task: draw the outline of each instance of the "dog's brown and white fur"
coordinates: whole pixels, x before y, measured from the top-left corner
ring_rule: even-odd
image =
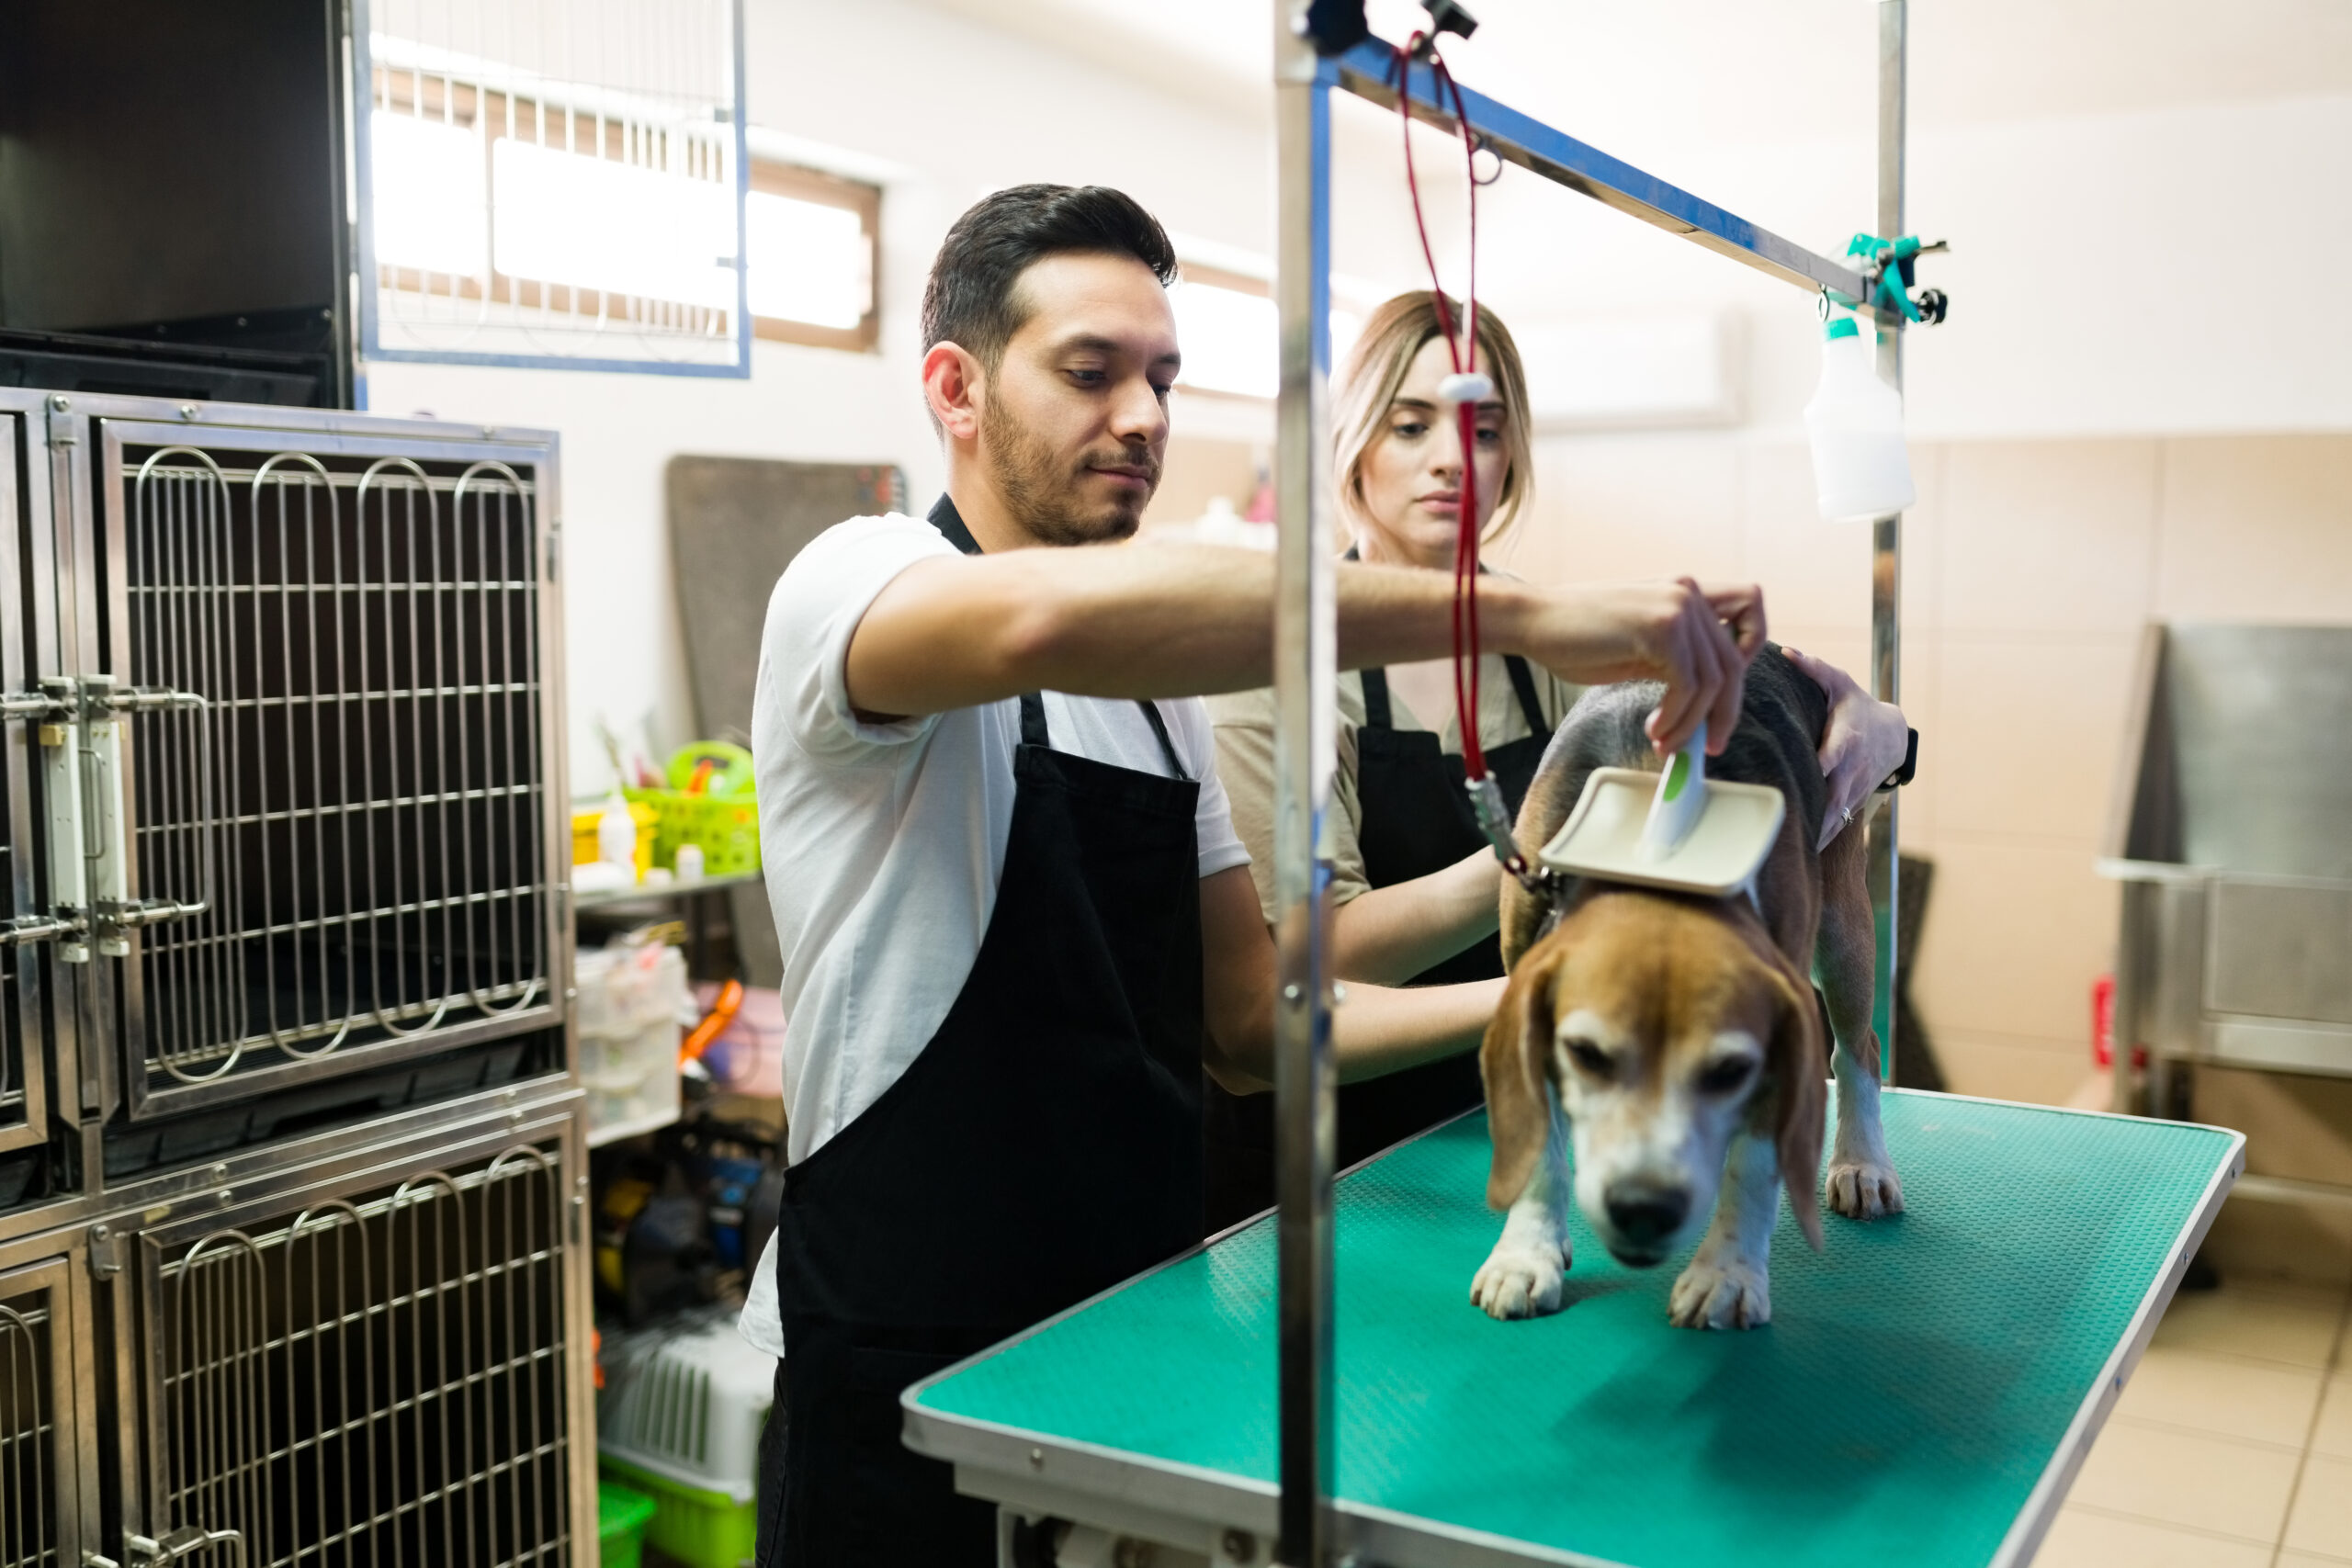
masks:
[[[1574,1147],[1573,1199],[1614,1257],[1652,1267],[1678,1251],[1713,1207],[1713,1220],[1670,1295],[1670,1321],[1690,1327],[1751,1327],[1770,1320],[1769,1247],[1784,1179],[1798,1224],[1816,1249],[1826,1062],[1807,960],[1818,972],[1834,1036],[1838,1120],[1826,1180],[1829,1207],[1859,1221],[1901,1211],[1904,1197],[1880,1128],[1877,1041],[1871,1021],[1875,944],[1859,822],[1816,853],[1826,794],[1815,756],[1827,713],[1820,689],[1770,648],[1750,667],[1741,725],[1712,773],[1782,788],[1790,809],[1758,879],[1758,905],[1581,882],[1540,899],[1506,879],[1501,942],[1511,981],[1481,1049],[1494,1151],[1487,1201],[1509,1211],[1501,1238],[1471,1283],[1472,1301],[1498,1319],[1557,1311],[1570,1258],[1566,1219]],[[1516,824],[1521,844],[1539,847],[1558,831],[1594,766],[1657,766],[1640,728],[1659,688],[1636,683],[1588,693],[1559,728]]]

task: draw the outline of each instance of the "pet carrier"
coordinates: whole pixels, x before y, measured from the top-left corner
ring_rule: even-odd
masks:
[[[759,1439],[771,1407],[776,1362],[743,1339],[729,1317],[681,1334],[667,1335],[635,1353],[623,1355],[599,1405],[599,1450],[605,1468],[628,1484],[652,1495],[659,1506],[647,1538],[657,1549],[692,1568],[730,1568],[752,1554],[755,1534]]]

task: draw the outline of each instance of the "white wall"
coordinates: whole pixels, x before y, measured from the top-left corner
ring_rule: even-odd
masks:
[[[1913,431],[1926,440],[2352,429],[2352,313],[2334,309],[2323,259],[2352,246],[2352,95],[1946,128],[1914,136],[1909,209],[1913,231],[1952,241],[1951,254],[1923,258],[1920,277],[1950,291],[1953,311],[1946,326],[1912,334],[1907,379]],[[1774,438],[1792,431],[1815,372],[1813,303],[1798,291],[1511,171],[1482,221],[1482,285],[1511,320],[1684,304],[1735,310],[1747,317],[1753,433]],[[1849,234],[1871,224],[1872,147],[1856,141],[1724,147],[1672,160],[1679,175],[1702,195],[1815,250],[1839,255]],[[1442,209],[1449,234],[1460,222],[1451,205]]]
[[[379,365],[368,370],[369,406],[562,432],[574,785],[593,790],[606,773],[588,717],[598,710],[623,727],[653,715],[658,746],[687,739],[685,694],[663,513],[662,469],[674,453],[899,462],[919,502],[939,482],[940,465],[914,382],[919,288],[940,233],[985,190],[1024,180],[1112,183],[1135,193],[1172,229],[1264,252],[1272,235],[1269,127],[1263,96],[1187,89],[1185,73],[1093,36],[1069,51],[974,18],[978,0],[747,1],[749,110],[754,123],[885,160],[904,168],[884,199],[882,352],[854,355],[760,344],[749,382]],[[1924,441],[2352,430],[2352,312],[2340,310],[2330,269],[2352,249],[2352,94],[2152,107],[2107,93],[2105,113],[1990,120],[1928,116],[1914,134],[1913,227],[1951,237],[1927,274],[1953,297],[1949,325],[1916,335],[1909,369],[1913,430]],[[1485,199],[1483,292],[1515,321],[1690,303],[1745,319],[1747,421],[1707,440],[1778,446],[1794,434],[1816,360],[1810,301],[1784,287],[1513,171]],[[1566,127],[1817,250],[1839,251],[1871,217],[1867,36],[1785,94],[1758,96],[1750,137],[1723,93],[1754,84],[1679,81],[1703,114],[1664,107],[1649,86],[1590,95]],[[1338,265],[1385,288],[1422,282],[1396,166],[1395,121],[1344,101],[1339,111]],[[1450,284],[1460,276],[1461,177],[1433,136],[1422,164],[1436,241]],[[1850,17],[1823,0],[1805,25],[1852,46]],[[1489,51],[1501,51],[1508,17],[1488,17]],[[1955,93],[1929,66],[1923,98]]]

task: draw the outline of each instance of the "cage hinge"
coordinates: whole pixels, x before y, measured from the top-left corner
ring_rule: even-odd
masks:
[[[104,1280],[122,1272],[126,1265],[126,1238],[103,1223],[91,1226],[87,1240],[87,1261],[89,1269],[94,1278]]]
[[[47,416],[48,445],[54,449],[69,448],[78,445],[80,420],[70,412],[71,403],[67,398],[60,395],[51,397]]]
[[[547,575],[550,582],[559,580],[560,562],[560,525],[549,525],[547,534]]]
[[[128,1557],[141,1568],[164,1568],[184,1556],[218,1545],[232,1545],[238,1548],[238,1557],[242,1562],[243,1540],[241,1530],[209,1530],[199,1526],[184,1526],[158,1539],[133,1534],[124,1536]]]

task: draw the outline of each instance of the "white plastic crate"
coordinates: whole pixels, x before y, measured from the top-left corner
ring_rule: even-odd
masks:
[[[741,1506],[756,1496],[760,1437],[773,1401],[775,1359],[747,1343],[729,1319],[683,1334],[627,1359],[599,1403],[598,1451],[685,1486],[726,1494]]]
[[[582,1080],[586,1090],[592,1146],[675,1122],[681,1111],[681,1089],[676,1060],[689,1002],[684,959],[675,948],[655,945],[582,951],[574,964]]]

